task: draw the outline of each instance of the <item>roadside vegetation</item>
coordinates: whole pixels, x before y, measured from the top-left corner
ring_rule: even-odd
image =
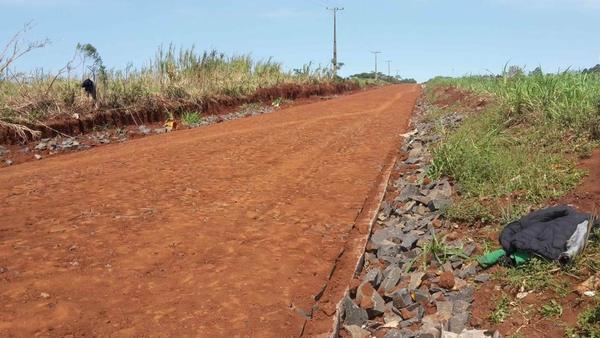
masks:
[[[48,45],[48,41],[27,42],[24,36],[31,27],[27,26],[17,34],[0,51],[0,127],[13,129],[25,138],[36,132],[26,127],[54,119],[67,118],[75,114],[83,115],[92,111],[121,110],[125,112],[161,107],[169,111],[176,111],[181,107],[194,107],[210,101],[229,99],[233,102],[237,99],[249,97],[261,90],[293,85],[331,85],[346,81],[333,77],[329,68],[307,65],[292,71],[284,71],[282,64],[269,59],[257,61],[249,55],[226,55],[215,50],[198,52],[194,47],[179,49],[172,45],[160,47],[151,61],[142,67],[129,66],[124,69],[114,69],[104,63],[98,50],[90,44],[79,44],[75,49],[72,57],[63,68],[53,73],[38,71],[27,73],[18,72],[14,65],[17,60]],[[97,86],[97,100],[92,101],[80,86],[84,78],[91,78]],[[196,123],[198,118],[193,112],[186,116],[186,123]]]
[[[377,73],[377,80],[374,72],[368,72],[356,74],[349,76],[349,78],[363,85],[378,85],[393,84],[408,83],[413,84],[418,82],[411,78],[403,78],[399,76],[393,76],[384,74],[380,72]]]
[[[517,219],[535,208],[544,206],[554,199],[564,195],[579,184],[585,173],[576,167],[578,161],[589,156],[600,144],[600,65],[583,71],[567,71],[554,74],[543,73],[540,68],[528,73],[517,67],[506,68],[502,75],[468,76],[460,78],[436,78],[428,82],[426,90],[427,101],[433,104],[426,118],[433,120],[459,113],[465,117],[460,126],[452,130],[438,129],[441,139],[432,151],[433,162],[428,174],[434,179],[443,175],[451,176],[456,182],[460,198],[445,212],[448,218],[470,225],[485,225],[488,233],[496,233],[509,222]],[[560,320],[564,310],[561,300],[574,291],[573,287],[600,271],[600,247],[597,234],[593,234],[584,254],[566,268],[536,257],[516,268],[498,268],[493,278],[505,292],[489,317],[490,324],[499,324],[509,317],[511,306],[521,317]],[[570,337],[600,337],[600,321],[597,298],[587,298],[587,302],[593,305],[579,315],[578,322],[567,327],[565,334]],[[516,296],[528,292],[544,292],[554,297],[530,312]],[[498,243],[481,242],[486,252],[499,247]]]
[[[519,217],[530,207],[548,199],[561,196],[578,184],[583,173],[575,168],[576,160],[590,155],[600,138],[600,74],[585,74],[577,72],[566,72],[558,74],[547,74],[536,72],[526,75],[521,71],[512,71],[500,76],[472,76],[454,79],[438,77],[429,83],[429,87],[451,86],[467,92],[490,97],[491,103],[485,111],[468,117],[458,129],[453,131],[441,130],[443,141],[434,151],[434,160],[430,174],[434,177],[447,174],[459,182],[462,200],[448,211],[453,218],[468,221],[489,221],[502,218],[505,222]],[[446,112],[451,112],[454,107],[446,107]]]

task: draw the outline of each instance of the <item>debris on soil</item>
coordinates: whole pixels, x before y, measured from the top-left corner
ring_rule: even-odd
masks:
[[[412,124],[416,132],[407,134],[401,151],[407,155],[405,160],[396,163],[385,200],[382,204],[368,244],[361,275],[342,303],[342,321],[348,334],[354,337],[360,328],[377,337],[497,337],[500,333],[468,329],[475,287],[475,283],[485,283],[490,277],[486,274],[477,274],[481,269],[478,264],[470,262],[476,247],[472,241],[455,239],[443,235],[456,229],[456,225],[443,218],[443,211],[451,204],[454,191],[453,182],[444,176],[436,181],[427,176],[431,155],[426,147],[439,139],[434,133],[434,123],[418,122]],[[462,119],[462,115],[455,113],[439,120],[446,128],[454,128]],[[416,121],[421,120],[417,114]],[[350,331],[349,324],[354,326]]]
[[[148,136],[154,134],[163,134],[177,129],[187,129],[200,127],[237,119],[250,116],[255,116],[269,113],[277,110],[269,105],[251,104],[243,106],[237,111],[220,115],[211,115],[203,117],[199,123],[188,125],[187,128],[183,128],[176,120],[170,118],[163,124],[154,124],[155,129],[146,125],[132,126],[121,128],[98,130],[85,134],[72,137],[61,135],[32,142],[24,147],[19,148],[19,145],[0,146],[0,158],[5,157],[4,164],[7,166],[32,160],[37,160],[58,154],[75,151],[83,150],[108,144],[124,142],[130,139]],[[11,147],[20,150],[11,152]]]

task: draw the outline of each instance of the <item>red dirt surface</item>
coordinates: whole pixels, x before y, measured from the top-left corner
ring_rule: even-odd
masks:
[[[300,335],[307,321],[302,313],[309,312],[347,242],[354,223],[391,153],[397,149],[421,87],[413,85],[387,87],[319,103],[290,108],[270,114],[169,134],[165,134],[0,169],[0,302],[0,336],[110,336],[291,337]]]
[[[600,150],[598,150],[593,153],[591,157],[582,161],[579,166],[587,171],[588,175],[583,180],[581,184],[573,191],[561,199],[559,203],[570,204],[575,206],[580,210],[600,215]]]

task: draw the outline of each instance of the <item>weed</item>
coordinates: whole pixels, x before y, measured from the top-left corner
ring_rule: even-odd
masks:
[[[539,309],[539,313],[544,317],[549,318],[557,318],[561,317],[563,313],[563,309],[562,307],[556,300],[552,299],[551,301],[545,304]]]
[[[197,112],[187,112],[182,115],[181,120],[182,124],[188,126],[192,126],[200,124],[202,122],[202,118],[200,114]]]
[[[600,338],[600,304],[597,303],[594,307],[584,311],[578,316],[577,327],[575,328],[568,328],[566,331],[566,336],[574,338]]]
[[[509,308],[510,302],[509,298],[505,295],[501,295],[503,296],[496,302],[496,308],[490,315],[490,321],[495,324],[499,324],[503,322],[508,317],[510,310]]]
[[[536,257],[532,257],[529,261],[519,266],[513,268],[503,269],[497,273],[498,279],[515,289],[518,289],[542,291],[548,288],[556,285],[557,281],[551,276],[549,276],[549,271],[558,271],[558,267],[555,263]]]
[[[421,261],[424,270],[426,269],[428,262],[434,259],[441,265],[445,263],[451,257],[459,257],[463,259],[468,259],[469,257],[464,252],[463,248],[451,246],[446,243],[445,237],[439,239],[433,230],[431,230],[432,238],[422,248],[422,252],[409,263],[406,268],[407,272],[411,270],[415,262]]]

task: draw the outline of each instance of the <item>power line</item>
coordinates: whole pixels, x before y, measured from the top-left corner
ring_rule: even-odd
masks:
[[[333,54],[332,63],[333,75],[335,76],[337,75],[337,71],[339,68],[337,58],[337,13],[338,11],[342,11],[344,10],[343,6],[342,8],[336,7],[330,8],[328,7],[325,9],[333,11]]]

